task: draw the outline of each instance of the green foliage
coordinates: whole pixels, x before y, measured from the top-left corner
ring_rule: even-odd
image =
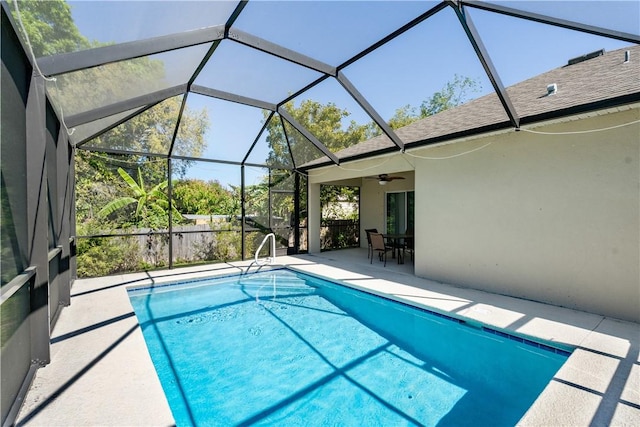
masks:
[[[81,238],[77,240],[77,271],[78,277],[93,277],[138,270],[142,268],[141,250],[135,237],[111,237],[105,238],[96,237],[92,238]],[[103,226],[98,220],[92,220],[79,226],[77,235],[88,235],[99,234]]]
[[[339,249],[359,246],[359,221],[350,219],[330,220],[323,219],[320,230],[321,250],[326,250]]]
[[[0,347],[3,351],[3,355],[11,341],[15,342],[21,336],[24,341],[28,337],[29,329],[24,327],[31,316],[31,312],[32,308],[29,303],[30,286],[24,286],[19,290],[3,301],[0,312]],[[3,379],[7,377],[3,374]]]
[[[412,105],[406,105],[396,110],[394,116],[389,120],[389,124],[392,129],[398,129],[408,125],[418,120],[434,115],[467,102],[471,93],[479,92],[481,88],[479,81],[466,77],[455,74],[453,79],[445,84],[441,90],[436,92],[430,97],[422,102],[418,111]],[[380,130],[372,133],[379,134]]]
[[[239,188],[233,187],[229,191],[217,181],[206,181],[195,179],[185,180],[175,181],[172,189],[172,193],[176,209],[185,214],[212,215],[236,215],[240,214],[240,205]]]
[[[380,129],[372,122],[360,127],[353,120],[347,129],[343,130],[342,123],[351,114],[346,110],[341,110],[331,103],[324,105],[316,101],[306,100],[296,107],[292,100],[284,106],[288,113],[315,136],[333,153],[381,133]],[[419,109],[410,105],[406,105],[396,110],[394,116],[388,121],[391,129],[398,129],[421,119],[459,105],[466,101],[470,92],[480,91],[480,84],[471,78],[455,75],[452,81],[446,83],[442,89],[423,102]],[[273,167],[293,167],[291,156],[295,161],[295,165],[298,166],[323,155],[315,146],[286,123],[286,137],[280,121],[272,120],[267,127],[268,133],[267,140],[271,149],[267,164]],[[348,213],[341,212],[336,202],[357,203],[358,190],[345,187],[323,186],[321,190],[321,203],[324,213],[333,217],[348,217],[354,219],[358,216],[357,212]],[[267,208],[268,192],[266,187],[257,186],[250,190],[247,198],[255,206],[260,206],[263,213]],[[285,212],[284,206],[274,205],[271,210]]]
[[[145,239],[144,246],[144,255],[143,267],[145,270],[164,267],[168,264],[168,259],[167,257],[168,253],[167,249],[169,241],[169,234],[148,234]]]
[[[55,83],[48,83],[48,90],[57,105],[67,116],[126,99],[133,93],[151,92],[165,87],[164,78],[164,63],[147,57],[143,57],[57,76]],[[50,1],[20,1],[18,5],[24,26],[36,57],[66,53],[104,46],[108,44],[89,40],[80,33],[72,18],[71,7],[64,0],[52,0]],[[14,6],[14,17],[19,17]]]
[[[21,0],[18,4],[22,21],[26,29],[36,57],[77,51],[91,47],[89,40],[82,36],[72,19],[71,8],[65,0],[27,1]],[[10,0],[14,18],[19,18],[15,7],[15,0]]]
[[[167,155],[175,132],[174,155],[197,158],[205,151],[205,136],[209,122],[206,110],[196,111],[185,109],[177,133],[175,128],[182,101],[181,97],[174,97],[159,104],[89,142],[86,146],[130,151],[149,155],[89,155],[78,150],[76,157],[76,186],[78,235],[97,234],[124,227],[164,228],[168,227],[167,160],[156,161],[156,155]],[[178,212],[217,215],[236,215],[240,213],[240,200],[245,197],[247,214],[255,218],[257,232],[248,234],[246,248],[250,257],[268,229],[288,223],[293,209],[293,197],[269,190],[291,190],[286,174],[273,173],[260,184],[246,187],[244,196],[238,188],[227,189],[215,181],[183,180],[192,161],[172,161],[174,202],[173,220],[181,218]],[[161,61],[143,57],[59,76],[56,83],[47,87],[54,100],[69,115],[129,98],[133,94],[152,92],[165,86],[165,68]],[[130,238],[79,239],[78,244],[78,270],[80,275],[100,275],[161,265],[168,240],[162,236],[149,236],[146,244],[138,244],[138,239]],[[70,6],[63,0],[20,1],[21,14],[36,56],[42,56],[76,51],[105,45],[82,37],[72,18]],[[374,123],[360,125],[349,119],[350,113],[331,103],[325,104],[305,99],[297,107],[292,100],[283,107],[331,151],[336,152],[377,135],[381,132]],[[286,169],[298,166],[323,155],[318,149],[291,126],[285,123],[287,140],[280,120],[272,120],[268,125],[267,141],[271,150],[266,162],[270,167]],[[464,102],[469,92],[478,90],[479,84],[470,78],[457,76],[416,108],[409,105],[399,108],[390,120],[390,126],[396,129]],[[203,240],[198,248],[201,259],[227,260],[240,258],[240,232],[215,233],[215,239]],[[322,186],[321,205],[332,210],[331,201],[357,202],[357,188]],[[336,236],[339,245],[346,244],[342,236]],[[302,205],[301,222],[307,216]]]
[[[359,216],[357,210],[354,212],[342,212],[339,204],[348,204],[358,206],[360,193],[359,192],[359,187],[338,186],[326,185],[321,185],[320,198],[323,215],[332,212],[329,216],[335,219],[355,219]]]
[[[196,251],[196,255],[200,260],[211,261],[220,261],[224,262],[237,260],[241,259],[241,245],[242,233],[235,231],[219,232],[202,236],[200,241],[194,244]]]
[[[189,157],[201,157],[206,147],[205,135],[209,126],[209,119],[207,109],[195,111],[185,106],[182,116],[179,129],[177,133],[172,154],[175,155]],[[193,161],[186,160],[174,161],[172,169],[174,177],[183,178],[188,168],[192,165]],[[171,113],[177,113],[178,107],[178,99],[175,98],[176,103],[170,107],[174,110]],[[170,126],[165,128],[165,132],[174,128]],[[176,114],[172,117],[178,117]]]
[[[102,156],[92,155],[88,152],[77,150],[75,158],[76,186],[76,222],[78,226],[78,230],[82,229],[81,225],[97,218],[97,212],[110,201],[117,197],[119,193],[123,190],[120,186],[121,182],[110,162],[115,161],[124,156],[110,156],[113,160]],[[109,223],[106,223],[101,232],[108,230]]]
[[[141,261],[139,258],[139,248],[135,240],[123,237],[79,239],[77,253],[77,271],[78,277],[92,277],[108,275],[123,272],[129,272],[138,270],[142,268]]]
[[[297,108],[292,100],[283,106],[293,118],[310,132],[331,151],[335,152],[358,143],[366,139],[368,130],[367,125],[359,125],[352,120],[346,130],[342,128],[342,122],[351,114],[346,110],[342,110],[332,103],[324,105],[316,101],[310,100],[303,100]],[[291,156],[292,154],[297,166],[324,155],[316,147],[290,125],[286,124],[286,130],[291,149],[291,155],[279,120],[273,120],[269,123],[267,141],[272,149],[266,163],[273,167],[292,167]]]
[[[150,92],[163,87],[165,74],[163,62],[144,57],[58,76],[56,82],[48,87],[49,92],[67,115],[115,102],[130,97],[132,93]],[[103,156],[90,156],[79,152],[76,156],[76,172],[77,218],[78,224],[95,218],[99,209],[118,197],[127,187],[123,187],[121,178],[112,166],[114,162],[128,170],[133,163],[141,168],[144,182],[161,182],[167,180],[166,163],[154,161],[152,157],[107,155]],[[19,1],[20,13],[36,57],[77,51],[102,46],[106,44],[92,41],[81,35],[72,18],[70,6],[63,0],[45,1]],[[87,145],[99,148],[126,149],[136,152],[166,154],[171,143],[181,105],[180,96],[165,101],[93,140]],[[174,147],[174,153],[191,157],[201,156],[206,144],[204,137],[208,124],[207,110],[195,111],[185,109]],[[183,177],[191,162],[174,161],[174,176]],[[156,211],[156,217],[162,214],[160,208],[167,210],[160,199],[150,210]],[[115,218],[120,225],[127,225],[126,210],[122,209],[122,215]],[[157,222],[149,225],[156,227],[165,225]],[[14,3],[13,13],[17,16]]]
[[[140,172],[144,183],[157,183],[167,181],[167,160],[158,160],[152,156],[105,154],[96,155],[78,150],[76,156],[76,172],[77,218],[78,223],[95,216],[100,209],[129,190],[114,165],[118,165],[124,169],[136,173]],[[90,142],[91,146],[133,150],[137,152],[158,152],[167,151],[181,103],[178,99],[172,98],[124,123]],[[200,156],[206,145],[204,138],[208,121],[206,110],[195,112],[185,108],[180,132],[174,149],[188,156],[196,157]],[[174,178],[184,176],[192,161],[173,161],[172,162]],[[127,212],[123,210],[120,216],[112,219],[123,226],[136,224],[130,221]],[[153,227],[164,226],[160,223]]]
[[[245,207],[247,215],[256,216],[265,215],[269,209],[269,191],[268,176],[266,176],[263,182],[245,187]]]
[[[57,76],[54,83],[47,83],[48,91],[56,104],[63,110],[66,115],[71,115],[108,105],[127,99],[133,94],[141,94],[153,92],[165,87],[164,82],[164,66],[162,62],[148,57],[143,57]]]
[[[56,82],[47,88],[66,115],[110,104],[130,97],[132,93],[136,94],[153,91],[166,87],[164,62],[143,57],[58,76]],[[37,57],[42,56],[76,51],[105,45],[105,43],[91,42],[80,33],[72,18],[70,6],[63,0],[45,1],[19,1],[21,16]],[[90,146],[130,150],[141,153],[166,154],[171,143],[181,105],[181,97],[175,97],[161,103],[92,141]],[[174,154],[190,157],[200,157],[206,144],[204,137],[208,124],[207,110],[195,111],[185,109],[174,146]],[[190,161],[174,162],[174,173],[179,177],[183,177]],[[162,166],[145,172],[150,175],[163,172]]]
[[[260,231],[256,232],[247,232],[245,239],[245,259],[253,259],[254,256],[257,249],[268,232],[266,231]],[[269,256],[269,250],[270,244],[265,244],[260,253],[258,257],[264,257]]]
[[[320,236],[322,250],[338,249],[357,246],[359,235],[359,187],[351,187],[323,185],[321,188],[321,208],[322,212]]]
[[[420,118],[416,112],[416,108],[412,106],[408,104],[396,110],[394,115],[389,121],[389,126],[393,129],[398,129],[408,125],[414,122]]]
[[[441,90],[435,93],[427,100],[423,101],[420,107],[420,117],[422,118],[434,115],[440,112],[457,106],[467,101],[467,97],[470,92],[478,92],[482,89],[479,82],[468,77],[465,77],[455,74],[453,80],[447,82]]]
[[[102,148],[112,148],[142,153],[159,154],[163,155],[168,153],[181,106],[181,100],[178,96],[166,100],[161,103],[104,134],[90,142],[91,146]],[[173,154],[189,157],[200,157],[206,147],[205,135],[209,125],[207,110],[205,109],[195,111],[189,108],[185,108],[175,142]],[[166,180],[166,161],[158,162],[152,162],[142,156],[132,156],[131,160],[142,162],[147,161],[143,171],[145,180]],[[182,179],[193,162],[184,160],[173,160],[172,165],[173,178]]]
[[[146,190],[142,176],[141,168],[138,169],[138,179],[137,183],[123,168],[118,168],[118,173],[127,185],[132,196],[126,196],[113,200],[105,205],[98,213],[98,217],[107,218],[115,212],[123,209],[132,204],[136,204],[136,208],[133,214],[133,221],[129,224],[139,227],[147,227],[153,229],[168,228],[168,218],[169,202],[165,190],[168,184],[166,180],[157,184],[149,190]],[[172,212],[176,219],[182,219],[181,215],[172,205]]]

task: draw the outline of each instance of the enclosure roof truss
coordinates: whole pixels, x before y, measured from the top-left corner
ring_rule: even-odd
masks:
[[[519,129],[521,118],[512,101],[493,62],[488,50],[468,10],[477,10],[595,35],[633,44],[640,44],[640,35],[533,12],[489,1],[446,0],[439,2],[428,2],[434,5],[335,65],[258,36],[235,26],[236,22],[246,13],[249,2],[240,0],[224,23],[198,29],[56,55],[40,57],[34,60],[44,76],[59,76],[139,58],[179,51],[195,47],[209,47],[185,82],[65,116],[66,127],[73,128],[127,112],[125,116],[94,130],[90,135],[75,143],[80,146],[160,103],[172,97],[183,96],[175,130],[167,153],[153,153],[162,157],[187,159],[173,152],[182,115],[191,94],[247,106],[266,111],[260,130],[247,152],[240,155],[237,161],[224,161],[233,164],[246,164],[268,122],[275,119],[275,113],[293,127],[334,164],[340,163],[338,157],[317,137],[294,118],[284,106],[288,103],[332,78],[394,145],[386,151],[404,151],[406,143],[384,119],[368,98],[345,74],[345,69],[385,46],[412,29],[449,8],[455,13],[460,27],[452,29],[464,33],[497,96],[511,127]],[[278,99],[265,99],[209,86],[198,81],[209,64],[216,61],[223,43],[250,50],[305,69],[317,76]],[[127,150],[90,147],[82,147],[90,150],[123,153]],[[2,5],[11,16],[10,5],[3,0]],[[276,75],[277,79],[286,81],[289,75]],[[217,161],[221,159],[211,158],[197,158],[201,160]],[[296,164],[292,157],[293,169],[301,166]],[[284,131],[288,146],[290,136]],[[332,49],[336,46],[328,45],[325,49]],[[358,157],[366,157],[366,153],[361,153]]]

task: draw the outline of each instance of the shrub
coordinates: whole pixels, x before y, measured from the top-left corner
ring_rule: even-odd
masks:
[[[202,236],[200,241],[194,244],[196,257],[201,260],[208,260],[212,261],[216,260],[225,261],[237,260],[241,258],[241,233],[233,231],[228,232],[219,232],[206,236]]]
[[[78,239],[77,254],[77,271],[78,277],[92,277],[101,276],[123,272],[130,272],[139,270],[142,266],[142,261],[140,255],[140,249],[135,239],[122,237],[96,238]]]

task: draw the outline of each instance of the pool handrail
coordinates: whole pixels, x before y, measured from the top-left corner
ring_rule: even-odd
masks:
[[[255,264],[259,265],[272,264],[274,263],[276,258],[275,237],[275,233],[268,233],[263,239],[261,243],[255,253],[254,260]],[[267,257],[265,261],[260,261],[258,258],[260,252],[266,242],[270,237],[272,238],[271,243],[271,257]]]

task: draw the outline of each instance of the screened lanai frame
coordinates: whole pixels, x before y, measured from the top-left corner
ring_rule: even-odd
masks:
[[[49,96],[61,114],[66,110],[64,126],[76,129],[69,137],[76,149],[120,155],[135,155],[167,160],[169,201],[172,193],[171,177],[172,162],[181,160],[219,163],[239,166],[241,170],[242,216],[242,235],[245,236],[245,167],[263,167],[270,171],[275,165],[250,161],[252,151],[264,136],[264,132],[271,121],[275,121],[282,129],[290,156],[290,164],[277,165],[277,169],[289,169],[297,176],[294,194],[296,207],[300,205],[300,174],[313,167],[334,164],[387,152],[404,151],[406,143],[393,129],[344,71],[352,65],[445,10],[452,11],[505,113],[504,120],[485,127],[468,130],[468,134],[503,128],[519,128],[523,123],[506,90],[499,73],[491,59],[470,12],[476,10],[512,17],[632,43],[640,43],[638,35],[528,11],[514,2],[513,7],[486,1],[439,1],[423,2],[424,11],[363,49],[334,65],[258,36],[239,28],[236,23],[246,12],[249,2],[241,1],[232,8],[228,7],[224,23],[175,34],[165,34],[152,38],[56,55],[37,58],[36,62],[43,75],[61,78],[65,75],[134,59],[156,55],[168,55],[186,50],[197,50],[202,59],[193,61],[194,69],[185,81],[149,92],[137,93],[133,97],[83,110],[74,110],[56,95],[56,85],[49,85]],[[176,143],[185,106],[193,96],[202,96],[244,105],[265,111],[263,124],[244,156],[238,160],[185,156],[175,152]],[[336,81],[392,144],[376,151],[341,157],[290,114],[285,105],[329,80]],[[223,90],[202,84],[201,73],[215,60],[220,49],[231,45],[240,46],[308,70],[313,77],[308,83],[288,92],[285,97],[264,99],[237,92]],[[178,96],[183,97],[172,138],[165,152],[142,152],[118,148],[92,145],[92,141],[136,116],[149,110],[166,100]],[[310,158],[295,159],[292,136],[293,132],[316,153]],[[168,231],[155,231],[149,234],[173,235],[170,209]],[[300,230],[295,230],[295,246],[291,252],[299,252]],[[437,141],[411,141],[412,147],[439,142],[442,138]],[[172,244],[173,239],[169,239],[169,267],[173,267]],[[102,234],[81,237],[112,237],[126,234]],[[298,228],[300,212],[296,210],[294,223]],[[278,75],[279,80],[287,80],[287,75]],[[243,238],[242,258],[246,257]],[[4,1],[2,7],[10,7]]]
[[[509,126],[517,129],[520,125],[520,118],[504,88],[499,74],[492,62],[467,8],[481,10],[633,43],[640,43],[640,36],[633,34],[539,14],[501,5],[496,2],[472,1],[460,1],[424,2],[433,6],[412,20],[336,66],[331,65],[258,37],[234,27],[234,23],[242,14],[248,2],[240,1],[227,19],[226,23],[196,30],[64,54],[40,57],[36,61],[43,75],[53,77],[127,60],[199,46],[210,46],[187,82],[160,90],[74,114],[66,113],[65,122],[68,128],[72,128],[113,117],[115,121],[88,135],[79,140],[71,134],[72,140],[79,149],[92,139],[115,127],[119,124],[170,97],[184,95],[183,106],[190,93],[198,94],[262,109],[281,116],[292,126],[302,133],[308,140],[334,163],[339,163],[338,158],[320,141],[289,115],[283,105],[329,78],[334,78],[363,109],[399,150],[404,150],[404,143],[345,75],[344,69],[445,9],[452,8],[492,85],[508,117]],[[257,99],[201,85],[196,82],[200,73],[210,60],[215,58],[216,50],[223,40],[233,42],[316,72],[321,76],[278,101]],[[192,160],[183,156],[173,154],[173,142],[167,153],[152,153],[158,155],[177,159]],[[248,154],[236,164],[245,164]],[[112,150],[118,154],[124,150]],[[181,120],[178,116],[177,129]],[[211,158],[198,160],[218,160]],[[295,170],[302,165],[294,165]]]
[[[337,66],[333,66],[234,28],[234,24],[249,2],[240,1],[225,23],[187,32],[64,54],[42,57],[37,59],[38,66],[44,75],[52,77],[126,60],[197,46],[211,44],[206,54],[186,83],[75,114],[67,115],[65,122],[69,129],[117,115],[114,122],[78,140],[72,135],[76,147],[80,148],[89,141],[143,111],[172,96],[185,95],[183,105],[190,92],[267,110],[284,116],[285,120],[301,132],[334,163],[339,162],[335,155],[291,117],[283,107],[288,102],[330,77],[335,78],[366,112],[387,137],[392,140],[399,150],[404,149],[404,144],[341,70],[382,46],[449,6],[454,10],[506,112],[511,126],[519,128],[520,119],[511,102],[484,46],[470,16],[466,12],[467,8],[474,8],[607,37],[633,43],[639,43],[638,35],[608,29],[524,11],[490,2],[455,1],[429,2],[436,5],[408,23]],[[317,72],[322,76],[277,102],[272,102],[256,99],[203,86],[195,83],[200,73],[223,40],[228,40],[257,50]],[[187,159],[172,153],[173,144],[167,153],[153,153],[166,157]],[[244,164],[248,155],[238,164]],[[116,154],[122,150],[113,150]]]
[[[512,18],[522,22],[546,24],[549,28],[563,28],[627,43],[640,44],[640,32],[636,27],[633,33],[573,18],[580,8],[573,8],[562,17],[527,8],[527,2],[513,2],[508,6],[492,1],[412,2],[426,7],[369,43],[349,53],[340,50],[341,45],[328,45],[328,54],[314,58],[305,51],[283,42],[274,43],[246,28],[233,28],[255,2],[234,4],[220,25],[172,34],[158,34],[153,38],[35,59],[26,41],[18,36],[20,24],[13,18],[11,4],[2,1],[2,173],[2,288],[0,294],[3,346],[1,354],[3,373],[1,400],[2,424],[12,424],[25,394],[37,370],[51,361],[51,331],[62,308],[71,303],[71,285],[76,276],[76,207],[74,201],[74,160],[78,151],[135,154],[125,150],[91,146],[91,139],[110,131],[136,115],[150,110],[165,100],[178,96],[183,96],[182,108],[195,95],[213,97],[267,111],[267,117],[280,125],[288,141],[308,136],[307,144],[319,153],[313,164],[291,157],[289,168],[298,187],[283,189],[276,187],[274,194],[296,194],[294,212],[296,225],[309,202],[299,195],[305,191],[304,174],[317,166],[346,163],[351,160],[445,141],[490,130],[517,128],[522,125],[637,101],[637,93],[622,99],[608,99],[536,116],[523,116],[510,102],[496,58],[489,55],[488,40],[476,26],[476,12]],[[424,22],[430,22],[444,11],[451,13],[459,21],[461,31],[495,92],[495,101],[504,109],[504,119],[488,125],[430,139],[404,140],[383,121],[378,104],[348,72],[351,65],[359,64]],[[130,98],[66,114],[55,98],[55,82],[46,82],[43,77],[96,68],[109,64],[201,45],[210,46],[193,70],[202,70],[203,59],[216,58],[213,46],[222,43],[240,46],[303,68],[320,76],[277,99],[268,99],[202,85],[193,72],[183,81],[146,93],[137,93]],[[347,154],[331,151],[310,131],[287,116],[286,101],[331,79],[376,122],[388,144],[369,152],[353,150]],[[276,170],[246,151],[238,161],[182,156],[170,149],[178,133],[174,131],[166,153],[152,153],[169,167],[172,162],[190,160],[248,168],[257,167]],[[257,136],[246,144],[255,148],[266,143],[264,137]],[[325,22],[320,22],[319,41],[330,26]],[[609,9],[616,2],[603,2],[602,7]],[[431,44],[437,46],[445,43],[444,37]],[[64,127],[76,129],[70,137]],[[287,24],[284,13],[278,22]]]

